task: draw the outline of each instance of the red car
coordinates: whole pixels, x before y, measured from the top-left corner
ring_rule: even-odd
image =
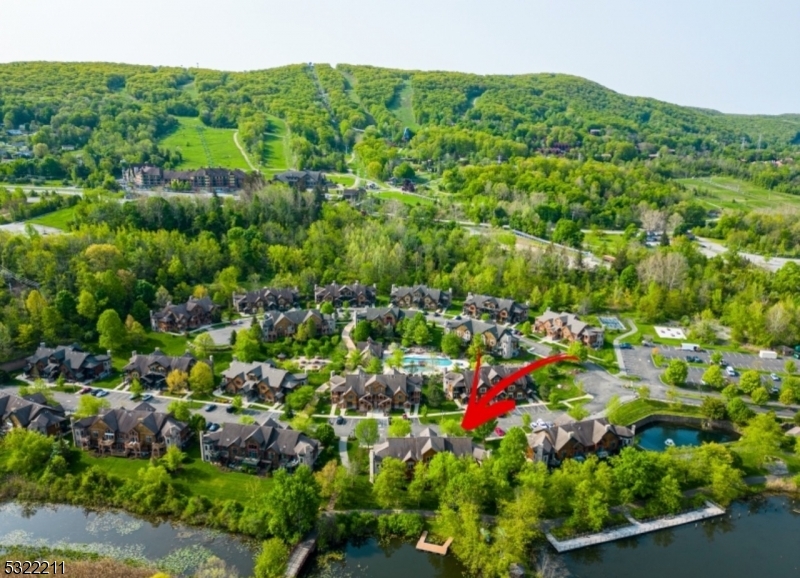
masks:
[[[82,395],[89,393],[92,391],[92,388],[87,386],[80,389],[79,394]]]
[[[495,435],[499,437],[503,437],[505,435],[505,431],[501,428],[500,427],[496,427],[494,431]]]

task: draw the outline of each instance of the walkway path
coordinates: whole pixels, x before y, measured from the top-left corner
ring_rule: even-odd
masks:
[[[253,172],[259,170],[253,165],[244,149],[241,145],[238,140],[238,130],[234,133],[233,137],[235,144],[241,153],[249,167],[250,167]]]
[[[314,550],[316,546],[316,535],[312,534],[296,546],[293,551],[287,565],[287,569],[285,573],[285,578],[294,578],[299,574],[303,566]]]
[[[348,437],[339,437],[339,453],[342,465],[349,470],[350,461],[349,463],[349,457],[347,447]]]
[[[710,502],[706,502],[706,507],[674,516],[662,518],[649,522],[641,523],[628,516],[631,525],[569,540],[559,541],[550,532],[546,532],[547,539],[559,553],[617,540],[677,526],[722,515],[726,513],[724,509]]]
[[[631,330],[615,338],[613,342],[616,357],[621,376],[626,374],[626,369],[622,353],[622,350],[619,349],[619,345],[622,341],[624,339],[638,332],[638,328],[637,327],[632,319],[625,319],[631,325]]]
[[[353,321],[352,321],[343,328],[342,335],[342,340],[345,344],[348,350],[351,351],[356,349],[355,345],[350,335],[355,325]]]

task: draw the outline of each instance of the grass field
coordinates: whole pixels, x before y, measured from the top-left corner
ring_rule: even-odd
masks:
[[[700,407],[680,404],[676,409],[664,402],[653,400],[649,400],[637,399],[637,400],[624,404],[620,407],[615,416],[615,423],[626,425],[630,425],[645,417],[655,414],[678,415],[697,417],[702,417]]]
[[[394,200],[412,206],[423,204],[424,205],[433,205],[433,200],[412,195],[404,194],[400,192],[392,191],[381,191],[373,195],[377,198],[383,200]]]
[[[75,207],[69,207],[64,209],[63,209],[39,216],[32,219],[29,222],[40,225],[52,227],[64,230],[68,230],[68,223],[74,219]]]
[[[186,451],[187,457],[182,470],[173,477],[174,481],[190,495],[203,496],[213,501],[217,499],[223,500],[229,498],[244,502],[268,490],[271,484],[271,479],[237,472],[223,472],[216,467],[201,460],[198,441],[194,439],[189,442],[191,447]],[[81,459],[72,467],[73,473],[80,473],[92,466],[96,466],[105,471],[125,479],[135,478],[139,470],[148,464],[147,460],[118,457],[94,457],[85,452],[80,452]]]
[[[404,86],[392,102],[387,108],[402,122],[404,126],[414,130],[418,128],[413,111],[412,103],[413,91],[410,81],[406,81]]]
[[[691,190],[697,193],[696,199],[713,208],[727,208],[748,210],[772,208],[793,207],[800,207],[800,197],[780,192],[770,191],[748,182],[728,177],[708,177],[703,178],[678,179],[679,182]]]
[[[593,232],[585,233],[584,237],[583,248],[599,256],[616,254],[619,249],[626,244],[623,235],[608,234],[602,232]]]
[[[285,170],[291,166],[290,151],[288,144],[288,133],[286,123],[280,118],[273,116],[268,116],[271,130],[267,134],[265,138],[264,165],[270,169],[274,169]]]
[[[194,169],[204,167],[221,167],[235,169],[249,170],[247,163],[234,142],[233,135],[236,130],[230,129],[208,128],[197,118],[178,118],[180,125],[178,129],[164,139],[160,144],[166,147],[179,150],[183,156],[183,162],[179,165],[178,169]]]
[[[352,187],[355,183],[355,176],[349,175],[327,175],[327,178],[331,181],[335,183],[340,184],[346,187]]]

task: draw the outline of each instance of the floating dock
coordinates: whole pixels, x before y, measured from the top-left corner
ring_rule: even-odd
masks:
[[[559,541],[550,532],[546,532],[546,537],[556,550],[560,553],[640,535],[659,530],[678,526],[723,515],[726,511],[718,505],[706,501],[706,507],[674,516],[670,516],[647,522],[639,522],[628,516],[631,525],[620,528],[567,540]]]
[[[452,537],[448,538],[443,545],[438,545],[426,542],[428,532],[424,531],[421,536],[416,545],[416,549],[441,555],[446,555],[449,547],[453,541]]]

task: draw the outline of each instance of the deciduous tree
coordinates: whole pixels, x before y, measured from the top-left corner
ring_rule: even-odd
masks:
[[[378,424],[377,420],[371,418],[367,418],[358,421],[358,423],[355,428],[355,436],[361,444],[370,448],[378,441],[379,437]]]
[[[202,361],[195,364],[192,368],[189,374],[188,381],[192,391],[197,394],[204,395],[210,395],[214,389],[214,378],[213,371],[207,363]]]
[[[106,309],[100,316],[97,323],[97,329],[99,336],[99,343],[101,347],[113,351],[117,351],[124,345],[126,336],[125,328],[117,312],[112,309]]]

